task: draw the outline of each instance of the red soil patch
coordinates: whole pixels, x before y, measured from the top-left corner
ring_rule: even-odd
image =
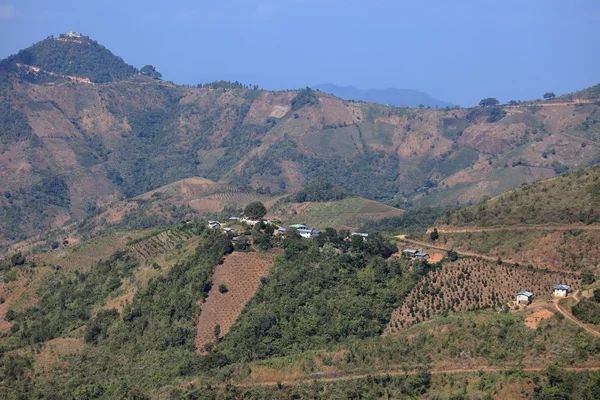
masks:
[[[201,305],[202,309],[197,321],[197,330],[195,342],[198,351],[202,353],[205,346],[214,341],[214,329],[216,325],[220,325],[220,336],[225,335],[236,320],[247,302],[252,298],[259,286],[261,277],[266,277],[273,266],[277,252],[271,252],[267,254],[235,252],[225,257],[223,265],[218,265],[212,278],[213,286],[205,302]],[[218,287],[222,284],[226,285],[228,291],[221,294]]]
[[[442,254],[438,254],[434,253],[429,255],[431,256],[430,257],[428,261],[430,263],[436,263],[442,260],[444,256]]]
[[[527,317],[525,321],[525,325],[531,329],[536,329],[541,321],[546,318],[550,318],[551,317],[555,314],[549,310],[545,309],[536,312]]]

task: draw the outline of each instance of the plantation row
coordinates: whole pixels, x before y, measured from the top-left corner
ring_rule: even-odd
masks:
[[[246,205],[251,202],[259,201],[265,203],[273,199],[273,196],[265,194],[259,194],[250,192],[246,192],[239,190],[231,190],[210,195],[211,196],[206,196],[206,199],[211,200],[217,200],[226,204],[242,205]]]
[[[431,272],[425,276],[421,280],[411,291],[402,305],[392,313],[391,321],[386,328],[386,333],[395,332],[431,318],[433,315],[467,311],[501,306],[514,299],[517,292],[525,290],[533,292],[535,296],[541,296],[553,293],[552,289],[556,284],[563,283],[577,288],[580,284],[580,280],[577,276],[561,272],[548,272],[503,265],[495,265],[485,261],[478,261],[470,259],[444,265],[439,269]]]
[[[262,278],[267,276],[274,265],[274,259],[278,252],[272,251],[268,254],[262,255],[255,252],[245,253],[235,252],[225,257],[223,264],[217,266],[212,279],[213,285],[205,301],[201,306],[201,312],[198,319],[195,343],[198,350],[202,352],[205,346],[216,340],[215,327],[219,326],[218,336],[221,337],[225,335],[236,320],[246,304],[254,295],[260,284]]]
[[[130,251],[139,259],[143,261],[146,261],[166,252],[174,249],[181,244],[194,235],[194,227],[190,226],[185,226],[180,228],[167,230],[129,246]]]
[[[127,241],[126,235],[122,234],[114,234],[95,238],[82,244],[57,250],[35,257],[31,257],[31,260],[44,264],[57,265],[64,269],[71,271],[79,270],[80,272],[87,271],[99,261],[108,259],[116,251],[125,248]]]

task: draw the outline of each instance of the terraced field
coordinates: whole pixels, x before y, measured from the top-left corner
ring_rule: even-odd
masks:
[[[129,232],[127,233],[117,233],[98,237],[74,246],[55,250],[38,257],[34,258],[35,261],[44,264],[57,265],[64,269],[72,271],[76,270],[81,271],[86,271],[99,261],[108,259],[113,254],[117,251],[125,249],[128,241],[137,236],[139,232]]]
[[[451,263],[444,264],[441,269],[428,273],[411,291],[402,305],[394,311],[385,332],[387,334],[409,327],[419,322],[429,319],[434,315],[452,312],[460,312],[501,306],[514,299],[516,293],[523,290],[532,291],[536,297],[551,294],[553,286],[560,283],[568,284],[576,288],[581,284],[579,277],[573,274],[562,272],[536,270],[505,265],[495,265],[486,261],[478,261],[474,259],[466,259]]]
[[[260,284],[261,278],[267,276],[274,265],[274,261],[279,252],[272,251],[266,254],[235,252],[225,257],[223,264],[217,266],[212,279],[213,285],[205,301],[201,306],[201,312],[197,321],[197,330],[195,342],[198,351],[203,353],[206,346],[215,341],[214,331],[216,324],[220,326],[220,337],[224,336],[236,320],[246,304],[254,295]],[[226,286],[227,290],[224,294],[219,290],[222,284]]]
[[[146,261],[154,258],[162,254],[172,250],[181,245],[195,234],[195,227],[192,225],[186,225],[179,228],[165,230],[155,235],[132,244],[128,246],[129,250],[138,258],[143,261]]]

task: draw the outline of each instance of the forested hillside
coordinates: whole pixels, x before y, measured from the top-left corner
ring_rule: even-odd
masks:
[[[342,100],[313,90],[271,92],[226,81],[186,88],[140,74],[89,38],[51,37],[0,63],[0,95],[4,109],[0,123],[0,181],[4,192],[0,199],[0,238],[3,243],[13,242],[102,209],[118,199],[135,196],[185,178],[200,177],[269,194],[293,193],[312,181],[327,180],[358,196],[399,206],[467,203],[538,179],[551,177],[567,170],[600,161],[600,109],[591,90],[578,104],[558,101],[465,109],[411,109]]]

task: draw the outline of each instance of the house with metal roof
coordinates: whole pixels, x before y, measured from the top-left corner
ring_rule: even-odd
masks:
[[[308,229],[308,226],[305,224],[292,224],[294,225],[289,225],[289,228],[294,228],[298,230],[303,229]]]
[[[532,301],[533,293],[528,291],[522,291],[517,293],[516,298],[516,305],[527,305],[532,303]]]
[[[561,284],[554,286],[554,290],[553,295],[557,297],[567,297],[569,292],[570,286],[562,284]]]
[[[418,252],[419,254],[419,251],[418,250],[410,249],[405,249],[404,251],[403,249],[403,254],[410,257],[415,257]]]
[[[367,233],[355,232],[351,232],[350,236],[360,236],[364,238],[368,238],[369,234]]]
[[[210,220],[209,222],[208,220],[208,224],[211,229],[220,229],[221,226],[219,221],[214,221]]]
[[[311,229],[297,229],[298,232],[302,237],[307,238],[312,238],[317,236],[321,233],[320,232],[319,230]]]
[[[414,256],[415,258],[422,259],[429,259],[429,254],[421,252],[417,252]]]

